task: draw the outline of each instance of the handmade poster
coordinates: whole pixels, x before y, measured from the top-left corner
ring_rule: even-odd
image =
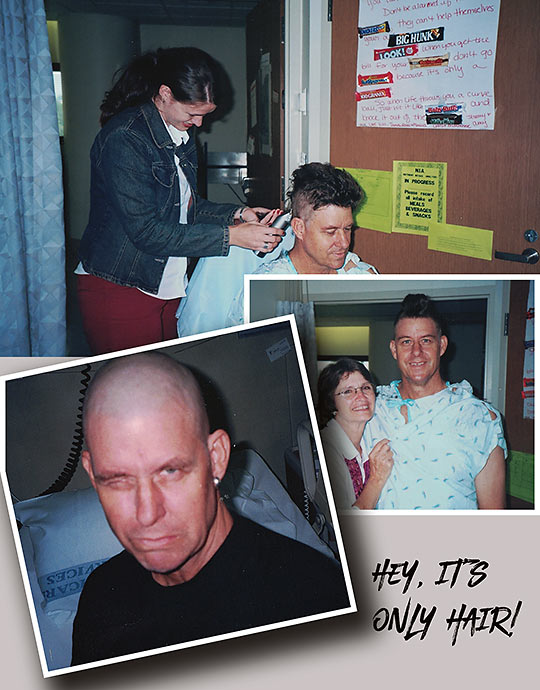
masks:
[[[357,126],[440,129],[494,129],[495,105],[494,72],[500,0],[490,0],[484,3],[477,0],[435,0],[420,2],[408,0],[359,0],[356,96],[357,106]]]
[[[428,235],[430,223],[444,223],[446,219],[446,180],[447,164],[442,162],[428,162],[394,161],[393,168],[394,206],[392,231],[411,234]]]

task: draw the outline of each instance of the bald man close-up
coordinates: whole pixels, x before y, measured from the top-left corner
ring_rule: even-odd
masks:
[[[88,390],[83,412],[86,447],[81,458],[112,529],[125,550],[96,569],[87,580],[81,596],[73,630],[72,666],[340,609],[350,604],[339,564],[303,544],[273,532],[245,518],[231,513],[220,498],[219,485],[226,471],[230,453],[230,436],[221,428],[210,433],[208,418],[199,386],[189,370],[163,353],[148,352],[115,359],[100,368]]]

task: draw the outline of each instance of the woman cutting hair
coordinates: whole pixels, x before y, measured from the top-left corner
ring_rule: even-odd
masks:
[[[322,428],[321,435],[325,457],[328,465],[334,497],[338,508],[375,509],[382,488],[390,474],[393,464],[393,456],[388,439],[378,440],[369,453],[364,437],[365,426],[374,414],[376,394],[370,374],[364,365],[350,358],[343,358],[327,366],[320,374],[318,384],[318,400],[319,420]]]
[[[148,53],[133,60],[106,95],[101,107],[101,128],[91,149],[91,192],[89,221],[81,242],[78,275],[78,294],[86,337],[94,354],[147,344],[176,337],[175,313],[186,286],[187,257],[226,256],[232,245],[260,252],[271,252],[280,240],[281,232],[267,227],[276,215],[264,208],[247,208],[232,204],[210,202],[197,195],[197,158],[194,138],[189,133],[189,128],[200,126],[205,116],[215,110],[215,63],[209,55],[196,48],[170,48]],[[257,212],[268,215],[259,222]]]

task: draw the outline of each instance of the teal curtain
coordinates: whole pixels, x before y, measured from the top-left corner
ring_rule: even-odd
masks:
[[[62,170],[51,60],[43,0],[0,0],[0,356],[65,356],[65,244],[64,240]]]

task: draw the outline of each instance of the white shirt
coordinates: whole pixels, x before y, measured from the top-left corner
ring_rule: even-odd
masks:
[[[338,509],[344,509],[351,508],[357,499],[352,480],[345,458],[356,461],[360,469],[364,484],[367,480],[364,457],[366,461],[369,455],[363,435],[360,444],[363,453],[359,452],[336,419],[331,419],[321,431],[321,437],[325,458],[330,476],[333,495]]]
[[[143,291],[147,294],[154,296],[160,299],[173,299],[186,296],[187,278],[186,274],[187,268],[187,259],[184,257],[168,257],[157,294],[154,294]],[[186,224],[189,204],[191,197],[191,189],[187,180],[179,163],[179,159],[175,154],[175,161],[177,169],[179,182],[181,203],[180,208],[179,223]],[[188,132],[179,130],[163,121],[174,143],[178,146],[187,142],[189,138]]]

